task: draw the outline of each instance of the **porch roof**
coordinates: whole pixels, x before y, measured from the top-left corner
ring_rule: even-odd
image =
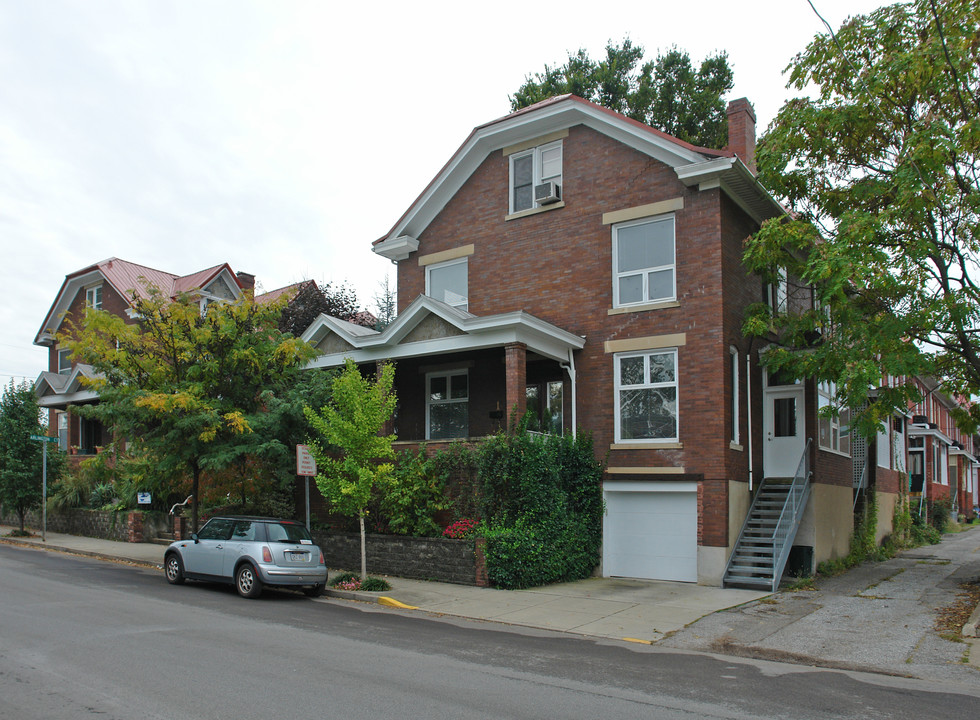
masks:
[[[97,392],[90,389],[83,383],[83,379],[92,379],[98,376],[90,365],[77,364],[70,374],[61,374],[47,371],[41,372],[35,382],[34,389],[40,408],[63,408],[70,404],[95,400],[99,397]]]
[[[321,314],[303,334],[302,339],[321,350],[322,355],[308,364],[307,368],[327,368],[342,365],[348,357],[359,363],[438,355],[500,347],[513,343],[523,343],[529,351],[558,362],[569,362],[572,351],[585,347],[585,338],[562,329],[522,311],[480,317],[421,294],[384,331],[380,332]]]

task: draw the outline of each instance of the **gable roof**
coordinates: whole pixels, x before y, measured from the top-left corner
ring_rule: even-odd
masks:
[[[574,95],[562,95],[545,100],[475,128],[436,176],[385,236],[373,242],[374,252],[394,260],[404,259],[417,248],[417,239],[490,153],[578,125],[584,125],[616,140],[672,167],[685,184],[703,189],[719,187],[758,222],[784,213],[783,209],[759,183],[752,172],[732,151],[697,147],[638,121]]]
[[[67,275],[34,340],[34,345],[51,345],[67,311],[79,291],[102,282],[109,284],[132,308],[130,293],[135,292],[140,298],[147,298],[148,294],[141,278],[158,288],[166,297],[173,297],[183,292],[190,292],[204,288],[220,276],[224,277],[233,293],[240,294],[243,286],[227,262],[184,276],[180,276],[112,257]]]
[[[60,374],[47,371],[41,372],[34,385],[34,391],[40,407],[61,407],[67,404],[87,401],[97,399],[98,393],[87,388],[83,380],[98,377],[90,365],[77,364],[70,374]]]
[[[571,351],[584,347],[586,340],[522,311],[480,317],[421,294],[386,328],[381,332],[321,314],[302,335],[303,340],[316,347],[330,341],[334,341],[324,354],[309,363],[308,368],[337,367],[349,357],[358,363],[383,361],[411,357],[428,356],[499,347],[515,342],[524,343],[529,351],[559,362],[568,362]]]

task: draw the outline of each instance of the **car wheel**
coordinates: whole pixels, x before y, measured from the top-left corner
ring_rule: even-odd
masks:
[[[304,589],[304,594],[310,597],[314,598],[322,596],[324,592],[324,584],[316,584],[312,586]]]
[[[170,553],[165,560],[165,574],[167,581],[171,584],[179,585],[184,583],[185,579],[182,562],[179,556],[175,553]]]
[[[262,591],[262,584],[254,567],[250,564],[246,562],[239,567],[236,573],[236,587],[239,594],[243,597],[252,599],[258,597]]]

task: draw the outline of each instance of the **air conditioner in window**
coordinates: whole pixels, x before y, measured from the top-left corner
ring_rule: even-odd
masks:
[[[559,184],[554,182],[545,182],[535,186],[534,191],[534,196],[535,202],[539,205],[551,204],[561,200],[561,188]]]

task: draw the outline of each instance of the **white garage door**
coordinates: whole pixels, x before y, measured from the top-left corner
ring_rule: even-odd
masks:
[[[606,507],[603,542],[603,575],[610,576],[697,582],[697,496],[696,483],[680,482],[617,482],[603,485]]]

